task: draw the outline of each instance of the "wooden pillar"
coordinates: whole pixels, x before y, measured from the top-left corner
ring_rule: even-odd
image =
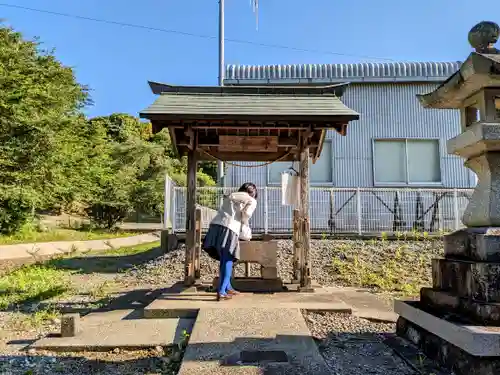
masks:
[[[196,147],[192,147],[188,152],[188,162],[187,185],[186,212],[186,242],[185,265],[185,269],[184,282],[187,287],[195,284],[195,261],[194,263],[195,255],[195,231],[196,189],[196,182],[197,160]]]
[[[199,281],[201,278],[201,258],[202,236],[202,217],[201,208],[197,207],[195,213],[195,240],[194,263],[194,269],[195,281]]]
[[[305,292],[312,291],[311,269],[310,242],[309,207],[309,147],[306,146],[302,148],[300,155],[300,168],[299,172],[300,176],[300,197],[301,205],[300,209],[301,225],[301,250],[300,290]]]
[[[292,284],[300,284],[301,280],[300,273],[302,266],[301,257],[302,253],[301,234],[301,218],[299,209],[293,209],[293,231],[292,235],[293,247],[293,262],[292,266],[293,270]]]

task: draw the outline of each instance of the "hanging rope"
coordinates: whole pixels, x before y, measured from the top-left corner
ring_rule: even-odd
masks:
[[[246,165],[229,162],[225,161],[202,149],[198,150],[211,157],[228,165],[237,166],[235,167],[252,168],[257,168],[266,166],[271,164],[275,162],[278,162],[284,159],[292,153],[291,151],[286,153],[274,160],[257,165]]]

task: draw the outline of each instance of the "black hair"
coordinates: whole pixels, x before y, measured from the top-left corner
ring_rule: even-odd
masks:
[[[246,183],[245,183],[239,188],[238,192],[245,192],[251,196],[252,198],[257,199],[258,197],[258,193],[256,185],[252,183],[248,182]]]

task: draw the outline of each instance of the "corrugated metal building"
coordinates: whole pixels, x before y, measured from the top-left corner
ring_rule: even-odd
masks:
[[[311,186],[346,188],[368,187],[467,188],[475,186],[475,175],[462,165],[464,160],[446,153],[446,141],[459,133],[460,124],[458,110],[430,110],[422,108],[415,95],[431,91],[459,68],[460,62],[433,62],[399,63],[384,63],[248,66],[227,65],[225,85],[310,84],[324,85],[342,82],[351,82],[341,101],[362,115],[359,121],[350,122],[347,136],[343,137],[331,131],[319,161],[311,168]],[[259,168],[248,168],[227,166],[225,186],[237,186],[250,180],[261,186],[272,186],[280,183],[280,173],[289,167],[291,163],[274,163],[270,166]]]
[[[349,124],[347,137],[333,132],[329,133],[320,158],[311,168],[310,175],[312,187],[310,197],[311,230],[316,233],[403,231],[413,230],[435,232],[441,230],[455,230],[461,226],[460,217],[468,201],[470,190],[476,183],[475,175],[463,166],[463,159],[447,154],[446,141],[460,133],[459,112],[454,110],[432,110],[421,107],[415,95],[429,92],[459,69],[460,62],[436,63],[374,63],[270,66],[227,66],[225,85],[313,84],[322,85],[346,82],[350,84],[341,100],[348,106],[360,114],[360,119]],[[252,219],[252,228],[257,232],[291,232],[292,208],[281,203],[281,173],[292,165],[278,162],[264,167],[250,168],[226,164],[225,187],[235,188],[248,181],[252,181],[260,187],[259,205]],[[176,228],[184,228],[185,196],[180,187],[175,200],[176,212],[181,214],[176,222]],[[262,163],[237,163],[243,165],[259,165]]]

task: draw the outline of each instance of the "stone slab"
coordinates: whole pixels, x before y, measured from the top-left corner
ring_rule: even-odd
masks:
[[[277,256],[278,246],[277,241],[240,241],[240,256],[239,261],[243,262],[247,262],[258,263],[264,266],[271,267],[276,267],[277,263]]]
[[[429,359],[446,368],[456,375],[498,375],[500,372],[500,357],[481,357],[472,355],[435,334],[411,322],[404,318],[400,317],[397,324],[397,334],[415,344]],[[432,370],[424,373],[439,374],[440,372]]]
[[[445,257],[461,258],[471,260],[500,262],[500,228],[494,227],[480,227],[478,228],[466,228],[447,235],[443,238]]]
[[[500,327],[464,325],[448,321],[426,312],[419,308],[415,302],[396,301],[394,303],[395,312],[408,321],[439,337],[445,341],[459,348],[465,352],[473,356],[490,357],[495,357],[500,356]],[[412,340],[410,340],[418,345],[418,339]]]
[[[351,313],[355,316],[375,322],[381,322],[396,323],[398,316],[395,312],[384,311],[373,309],[353,309]]]
[[[126,319],[127,315],[131,315],[134,310],[121,310],[108,313],[95,313],[81,319],[81,331],[75,337],[46,337],[35,342],[31,347],[35,349],[57,351],[105,351],[117,348],[126,349],[139,349],[159,346],[166,347],[176,344],[182,340],[184,330],[190,332],[194,323],[193,319]]]
[[[248,293],[268,293],[283,292],[285,288],[282,280],[278,278],[271,279],[263,278],[257,278],[233,277],[231,280],[231,285],[237,290],[241,292]],[[217,289],[219,282],[219,278],[215,277],[212,284],[213,288]]]
[[[467,298],[462,298],[447,292],[433,289],[431,288],[422,288],[420,292],[421,299],[420,299],[423,304],[438,312],[455,314],[476,324],[485,325],[493,325],[500,326],[500,303],[490,303],[477,301]]]
[[[330,294],[324,293],[299,293],[295,292],[268,294],[249,294],[243,293],[230,300],[217,302],[215,293],[208,293],[201,292],[197,293],[184,293],[178,294],[170,293],[166,293],[154,301],[144,309],[144,317],[149,318],[172,318],[176,317],[195,318],[200,310],[206,308],[217,308],[221,310],[232,309],[240,307],[251,308],[280,308],[287,309],[292,308],[316,311],[324,311],[353,313],[351,307],[341,300]]]
[[[232,308],[223,310],[216,308],[203,308],[200,312],[190,338],[178,375],[212,374],[249,375],[277,374],[298,375],[329,374],[330,372],[314,341],[299,309],[263,308]],[[287,362],[269,361],[251,365],[247,364],[229,363],[228,359],[238,356],[245,352],[286,352]]]
[[[433,259],[432,263],[433,281],[433,286],[435,289],[446,290],[458,296],[488,302],[500,302],[500,263],[470,261],[450,259]]]
[[[277,267],[261,267],[261,275],[262,279],[267,280],[274,280],[278,279],[278,272]]]

